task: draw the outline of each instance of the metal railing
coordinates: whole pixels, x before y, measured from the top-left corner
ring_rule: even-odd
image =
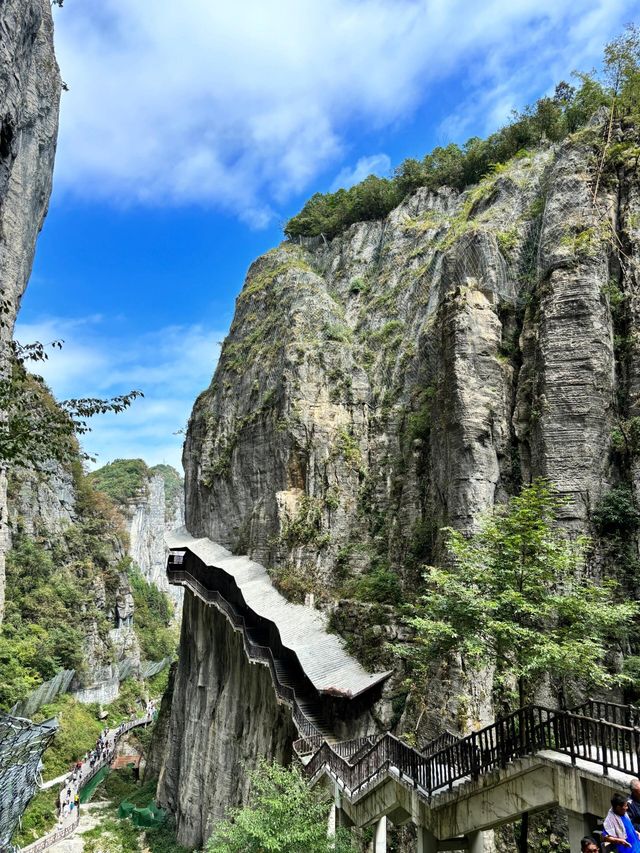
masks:
[[[185,586],[207,604],[212,604],[224,614],[235,630],[241,633],[246,655],[251,661],[266,664],[269,668],[276,695],[291,707],[293,720],[301,737],[300,741],[309,741],[314,747],[324,741],[324,735],[304,713],[299,706],[295,691],[292,687],[281,683],[277,673],[273,653],[270,647],[255,643],[248,635],[248,630],[245,620],[225,598],[216,590],[209,589],[182,567],[183,563],[180,554],[170,554],[167,567],[167,576],[171,584]]]
[[[80,820],[80,810],[79,805],[75,810],[75,815],[73,821],[21,849],[21,853],[39,853],[73,834],[77,828]],[[106,753],[95,763],[93,768],[82,778],[81,788],[85,787],[104,767],[110,764],[115,747],[115,742],[127,732],[136,727],[149,724],[153,719],[153,715],[148,714],[143,718],[139,718],[122,724],[117,729],[114,741],[114,750]],[[66,779],[62,788],[66,788],[67,783]]]
[[[632,775],[638,775],[640,768],[640,729],[567,711],[556,711],[540,706],[531,705],[515,712],[476,732],[427,755],[412,748],[389,733],[354,760],[340,754],[339,746],[325,742],[315,752],[304,769],[310,779],[326,768],[352,796],[359,794],[365,786],[393,768],[395,775],[409,783],[427,798],[437,792],[452,788],[455,783],[464,780],[477,780],[482,774],[505,767],[514,760],[546,749],[568,756],[574,766],[578,760],[597,764],[606,776],[611,768]]]
[[[480,775],[504,767],[513,760],[544,750],[550,750],[568,756],[574,766],[578,759],[599,765],[605,775],[612,769],[635,775],[640,775],[640,730],[637,726],[640,710],[633,706],[590,700],[570,711],[549,709],[535,704],[525,707],[465,737],[446,732],[418,751],[389,733],[375,741],[371,736],[331,745],[300,709],[294,689],[280,683],[271,649],[251,641],[245,620],[217,590],[210,590],[183,568],[182,554],[170,554],[167,571],[170,583],[184,585],[205,602],[215,605],[241,634],[248,659],[268,664],[277,696],[291,706],[294,721],[301,737],[293,744],[297,754],[311,756],[304,772],[311,778],[326,768],[352,796],[361,792],[367,785],[392,768],[395,775],[415,787],[423,796],[430,797],[462,780],[477,780]]]
[[[421,751],[423,755],[431,755],[448,746],[458,743],[463,736],[446,731],[425,744],[420,751]]]
[[[21,849],[22,853],[39,853],[73,834],[77,828],[80,820],[80,816],[79,809],[76,809],[76,814],[73,822],[64,827]]]
[[[589,698],[578,706],[568,709],[572,713],[587,716],[596,719],[601,719],[621,725],[631,727],[636,726],[640,726],[640,708],[630,704],[621,704]]]

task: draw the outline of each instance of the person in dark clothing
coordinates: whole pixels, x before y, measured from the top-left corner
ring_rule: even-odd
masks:
[[[599,848],[597,843],[591,836],[586,836],[581,839],[581,853],[598,853]]]
[[[632,823],[636,831],[640,832],[640,779],[633,779],[630,784],[630,796],[628,800],[628,816]]]

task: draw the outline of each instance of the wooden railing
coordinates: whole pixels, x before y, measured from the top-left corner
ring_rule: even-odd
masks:
[[[558,711],[532,705],[515,712],[472,734],[427,755],[412,748],[389,733],[353,760],[341,755],[339,747],[324,742],[314,753],[304,770],[310,779],[325,769],[354,797],[370,783],[391,770],[398,777],[414,787],[425,797],[449,788],[461,780],[477,780],[480,775],[504,767],[513,760],[545,749],[569,756],[574,766],[578,759],[598,765],[606,776],[611,768],[634,776],[640,772],[640,729],[622,725],[603,719],[597,720],[574,712]]]
[[[216,590],[210,590],[183,568],[182,554],[170,554],[167,567],[167,575],[170,583],[185,586],[202,600],[215,606],[225,615],[235,630],[241,633],[246,655],[252,661],[266,664],[269,668],[276,693],[279,698],[291,707],[293,720],[302,740],[309,741],[315,749],[324,740],[324,736],[306,716],[299,706],[294,688],[280,682],[275,665],[275,659],[270,647],[257,644],[249,636],[245,620],[225,598]]]
[[[589,698],[583,703],[568,710],[572,713],[587,716],[596,719],[601,719],[621,725],[631,727],[636,726],[640,726],[640,708],[630,704],[625,705]]]

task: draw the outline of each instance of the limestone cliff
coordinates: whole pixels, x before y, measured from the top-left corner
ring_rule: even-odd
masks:
[[[249,788],[247,770],[253,768],[259,758],[287,763],[291,758],[291,745],[297,735],[287,708],[277,702],[268,668],[247,661],[241,635],[233,632],[224,616],[188,593],[185,597],[180,645],[181,655],[174,683],[172,710],[166,738],[167,750],[160,774],[157,799],[176,817],[179,842],[185,846],[199,848],[208,837],[213,823],[225,816],[230,805],[246,801]]]
[[[126,520],[129,534],[129,554],[146,579],[164,591],[169,593],[177,600],[181,600],[180,592],[169,586],[166,576],[167,550],[165,546],[165,532],[181,526],[184,522],[184,493],[182,476],[170,465],[159,465],[149,468],[143,461],[139,460],[116,460],[91,474],[90,478],[94,485],[113,500]]]
[[[7,587],[7,611],[15,621],[18,613],[24,621],[24,584],[40,580],[40,564],[51,561],[51,582],[60,589],[70,585],[66,595],[74,604],[70,615],[74,631],[78,631],[82,646],[75,666],[76,674],[72,688],[82,702],[110,701],[118,696],[121,666],[136,670],[140,661],[140,649],[133,625],[134,603],[125,560],[126,544],[124,521],[115,508],[88,484],[78,461],[67,466],[53,461],[43,470],[13,469],[9,481],[8,502],[11,549],[8,553],[8,564],[12,585]],[[40,601],[40,608],[43,614],[52,606],[51,620],[66,619],[63,613],[56,614],[54,602]]]
[[[53,27],[50,0],[5,0],[0,8],[0,204],[0,378],[6,376],[9,345],[20,300],[30,274],[37,235],[42,225],[49,201],[56,142],[61,81],[53,49]],[[0,466],[0,621],[4,610],[4,590],[5,556],[8,545],[6,481],[6,473]]]
[[[319,238],[284,243],[251,265],[213,381],[194,406],[184,450],[187,528],[270,566],[275,583],[294,599],[315,592],[316,602],[332,611],[334,623],[361,656],[382,657],[385,639],[394,635],[393,607],[419,580],[421,565],[440,558],[442,525],[472,532],[480,515],[534,477],[547,476],[568,499],[563,520],[570,533],[590,530],[594,508],[619,484],[638,480],[635,452],[616,453],[614,435],[626,436],[638,413],[637,257],[640,193],[633,163],[618,155],[594,195],[603,131],[597,120],[562,143],[521,154],[466,191],[418,189],[383,220],[356,224],[330,241]],[[209,819],[243,798],[238,746],[220,753],[220,712],[233,714],[226,725],[248,725],[257,754],[283,754],[290,724],[264,703],[273,702],[268,683],[260,701],[235,682],[248,667],[241,654],[230,668],[226,662],[234,636],[217,615],[207,614],[187,595],[171,726],[181,739],[182,749],[171,751],[160,792],[177,816],[181,840],[202,839]],[[424,733],[486,719],[491,712],[491,672],[471,686],[461,661],[452,661],[438,672],[433,705],[423,722]],[[382,725],[397,723],[404,705],[401,684],[390,682],[395,695],[384,711]],[[226,774],[207,785],[208,774],[223,766]],[[194,804],[206,787],[208,811]],[[625,131],[617,130],[617,141],[624,152]],[[460,693],[470,698],[461,709]]]

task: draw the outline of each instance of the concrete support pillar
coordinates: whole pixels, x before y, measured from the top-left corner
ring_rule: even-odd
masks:
[[[590,835],[590,827],[586,816],[580,813],[570,811],[566,811],[568,823],[570,853],[580,853],[580,841],[585,836]]]
[[[328,819],[327,833],[327,837],[330,839],[335,837],[336,827],[336,815],[337,809],[334,803],[330,809]]]
[[[468,833],[467,837],[469,845],[469,853],[485,853],[485,833],[481,831],[477,831],[472,833]]]
[[[373,849],[375,853],[386,853],[387,849],[387,819],[384,815],[377,823],[375,827],[374,842]]]
[[[438,840],[431,831],[421,826],[417,826],[417,853],[437,853],[438,849]]]

